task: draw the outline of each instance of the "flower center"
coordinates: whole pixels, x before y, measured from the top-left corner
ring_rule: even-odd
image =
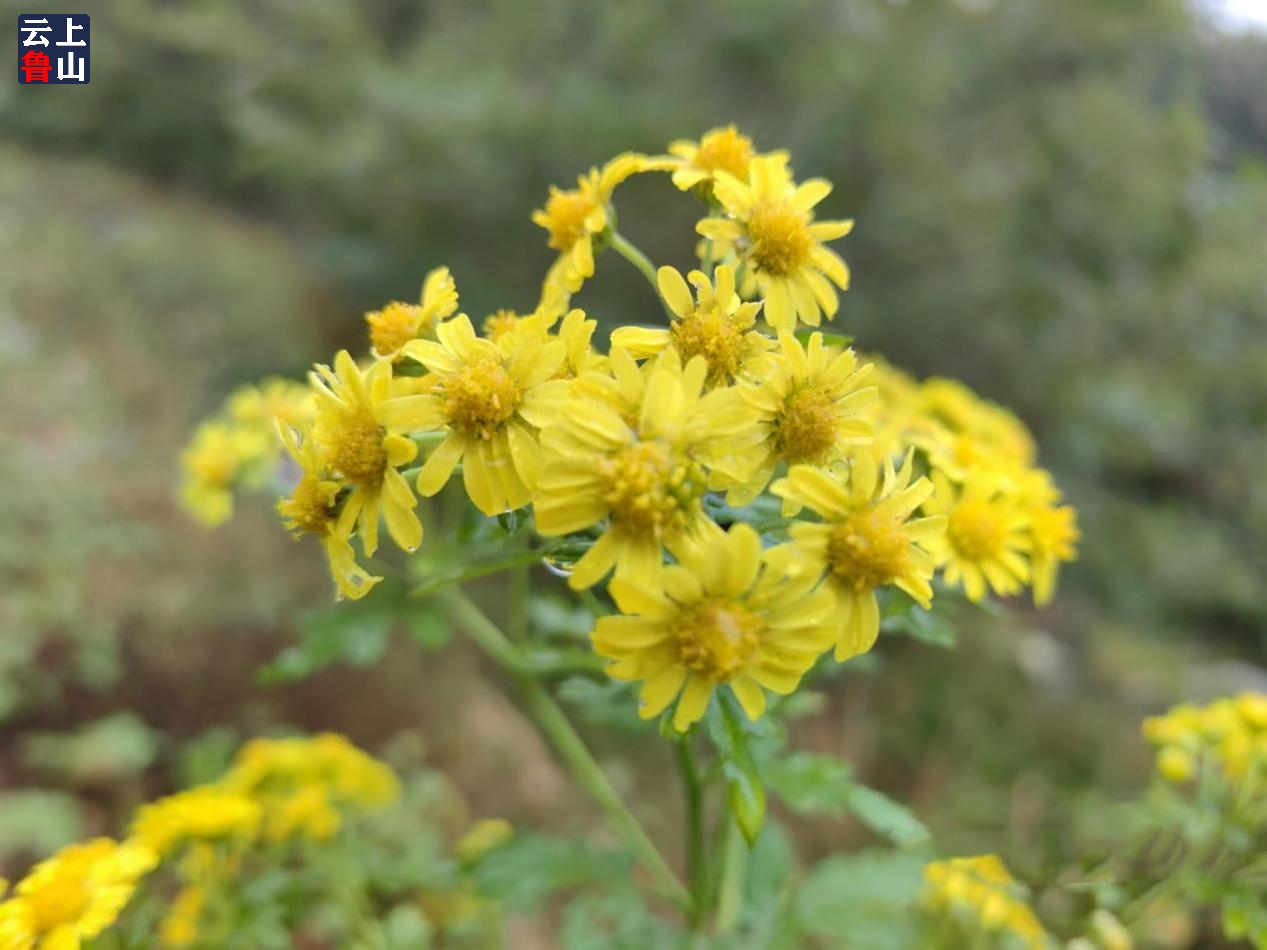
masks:
[[[828,560],[832,574],[840,581],[858,590],[868,590],[894,582],[907,569],[909,540],[900,519],[871,507],[851,514],[833,529],[828,542]]]
[[[350,482],[359,486],[374,487],[380,484],[387,464],[387,457],[382,445],[384,431],[367,413],[347,414],[340,423],[328,463],[331,469],[339,473]]]
[[[366,314],[366,320],[369,325],[371,343],[376,352],[382,355],[394,353],[425,330],[423,308],[417,305],[412,305],[393,301],[381,310]]]
[[[305,474],[295,488],[290,498],[281,500],[278,505],[278,511],[286,519],[286,527],[293,532],[324,535],[333,519],[334,502],[338,493],[338,486],[334,482],[320,479],[312,474]]]
[[[475,359],[443,382],[447,414],[452,424],[464,434],[489,440],[499,426],[511,417],[519,406],[520,396],[516,383],[500,360],[484,357]]]
[[[761,617],[734,603],[703,602],[685,609],[674,622],[672,630],[679,662],[690,671],[715,683],[727,682],[747,665],[755,651],[763,624]]]
[[[751,254],[758,269],[779,276],[789,275],[806,261],[814,242],[809,234],[807,216],[784,201],[760,205],[754,209],[748,222],[748,234],[751,241]]]
[[[729,385],[735,378],[742,364],[745,339],[744,331],[715,309],[697,310],[686,319],[673,321],[671,328],[671,335],[674,345],[684,364],[697,354],[704,357],[709,369],[708,382],[710,386]]]
[[[705,491],[705,477],[701,468],[694,462],[676,457],[668,446],[660,442],[636,442],[613,456],[598,461],[598,470],[608,485],[603,499],[611,513],[612,522],[639,535],[651,535],[658,539],[666,534],[674,535],[684,527]]]
[[[586,232],[585,219],[595,210],[596,204],[592,197],[579,190],[555,191],[548,199],[545,210],[550,238],[548,242],[549,247],[560,250],[567,250]]]
[[[965,558],[972,561],[984,561],[996,556],[1002,551],[1006,538],[1006,529],[1003,522],[987,502],[979,501],[969,501],[958,504],[950,513],[947,525],[947,537],[956,550]]]
[[[724,171],[742,180],[746,179],[753,155],[751,139],[739,134],[736,130],[727,128],[704,135],[693,162],[697,167],[709,171]]]
[[[838,423],[835,402],[827,393],[818,388],[809,387],[796,391],[785,400],[784,409],[777,423],[776,448],[787,463],[824,464],[837,443]]]

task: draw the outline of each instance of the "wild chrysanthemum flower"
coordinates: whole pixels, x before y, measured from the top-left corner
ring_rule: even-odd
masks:
[[[327,790],[319,786],[305,786],[270,803],[264,829],[264,837],[271,842],[282,842],[301,837],[316,841],[325,841],[337,834],[342,825],[342,815],[332,803]]]
[[[252,426],[271,437],[278,423],[295,426],[311,420],[315,414],[315,399],[310,387],[299,381],[281,378],[269,378],[258,384],[240,387],[233,392],[227,402],[228,414],[235,422],[245,426]]]
[[[322,544],[339,597],[358,599],[368,593],[382,578],[371,575],[357,564],[349,538],[352,527],[351,520],[342,525],[337,503],[340,490],[339,483],[327,477],[312,438],[301,434],[292,427],[280,428],[283,444],[301,471],[301,476],[290,496],[279,501],[276,507],[286,526],[297,538],[307,535],[316,537]]]
[[[764,489],[779,464],[794,465],[802,464],[823,468],[836,465],[857,446],[867,444],[873,437],[873,427],[864,413],[875,403],[876,389],[864,386],[871,369],[869,363],[859,366],[853,350],[834,351],[824,346],[821,333],[811,335],[807,348],[790,333],[780,333],[778,356],[763,382],[738,389],[742,397],[756,411],[761,459],[749,481],[731,494],[732,504],[746,504]],[[795,502],[784,503],[787,515],[795,512]]]
[[[131,828],[134,839],[157,854],[165,856],[187,842],[210,842],[248,844],[256,838],[260,830],[263,814],[260,804],[247,796],[213,786],[203,786],[165,797],[140,808]]]
[[[418,475],[418,493],[428,497],[440,491],[461,461],[466,494],[483,513],[491,515],[528,505],[541,464],[536,430],[549,422],[568,390],[568,381],[555,379],[567,355],[563,342],[530,335],[513,337],[516,345],[502,346],[476,336],[469,319],[461,315],[437,328],[438,342],[418,340],[406,345],[405,354],[426,366],[432,386],[429,392],[396,398],[388,416],[394,424],[415,433],[448,429],[444,441],[432,451]]]
[[[275,454],[275,439],[263,431],[212,420],[199,426],[181,459],[184,476],[181,491],[181,498],[186,509],[208,528],[224,523],[232,514],[233,508],[232,491],[250,472]]]
[[[200,923],[206,899],[205,889],[198,885],[189,885],[182,888],[172,900],[167,912],[159,925],[159,936],[163,945],[169,947],[183,947],[195,944],[198,940]]]
[[[755,156],[752,140],[738,131],[734,124],[725,127],[714,129],[704,134],[698,142],[690,140],[676,140],[669,145],[668,150],[675,160],[672,166],[672,183],[681,190],[686,191],[698,186],[711,184],[717,172],[724,172],[742,181],[747,180],[751,161]],[[775,153],[786,158],[785,153]]]
[[[545,207],[533,212],[532,220],[549,233],[548,246],[559,252],[559,257],[547,275],[542,299],[562,305],[594,272],[594,238],[605,231],[609,222],[609,203],[615,187],[635,173],[666,168],[664,161],[633,153],[625,153],[615,157],[600,169],[594,168],[578,178],[578,188],[562,190],[552,186]]]
[[[415,305],[398,302],[392,302],[382,309],[364,315],[369,328],[372,352],[377,357],[394,361],[399,360],[403,346],[413,339],[432,335],[437,323],[453,315],[458,307],[459,299],[455,283],[447,267],[433,269],[425,278],[420,303]]]
[[[934,493],[924,504],[924,511],[931,515],[946,515],[946,533],[933,540],[933,552],[948,584],[962,586],[969,599],[975,602],[982,600],[989,589],[1002,596],[1016,594],[1030,577],[1030,565],[1025,556],[1032,550],[1028,516],[1000,488],[998,476],[986,471],[971,472],[958,488],[943,473],[935,471],[933,475]]]
[[[1075,509],[1066,505],[1057,506],[1046,504],[1029,508],[1026,512],[1028,520],[1031,543],[1032,585],[1035,604],[1041,606],[1048,604],[1054,594],[1060,563],[1075,561],[1077,554],[1075,546],[1081,537]]]
[[[818,585],[818,572],[797,560],[789,544],[762,551],[759,535],[749,525],[737,524],[711,545],[685,553],[680,564],[662,568],[652,584],[613,581],[610,590],[623,615],[599,618],[592,639],[597,653],[613,661],[606,669],[616,679],[642,681],[640,716],[655,718],[677,698],[673,724],[680,732],[703,716],[714,689],[728,686],[753,721],[765,712],[765,689],[787,695],[835,638],[834,600],[829,591]]]
[[[399,782],[392,770],[336,734],[323,734],[312,738],[256,739],[246,744],[239,752],[232,767],[220,784],[225,788],[266,802],[272,796],[284,796],[305,788],[321,788],[335,804],[374,807],[389,803],[399,796]]]
[[[761,303],[742,303],[735,293],[734,269],[726,264],[716,268],[715,284],[701,271],[691,271],[688,279],[696,288],[696,299],[679,272],[670,267],[661,267],[657,275],[660,294],[674,315],[669,328],[621,327],[612,332],[611,343],[639,358],[654,356],[671,346],[684,364],[696,356],[703,356],[708,366],[707,389],[729,386],[741,379],[758,380],[772,371],[774,362],[769,355],[774,343],[755,328],[755,321]]]
[[[982,936],[1005,935],[1024,947],[1041,950],[1049,946],[1047,935],[1031,908],[1021,897],[1023,890],[995,854],[933,862],[925,867],[926,889],[922,900],[925,910],[939,918],[942,925],[936,930],[940,938],[935,945],[948,948],[978,943]]]
[[[389,361],[378,361],[364,373],[345,350],[335,357],[334,369],[319,364],[311,377],[318,398],[318,414],[311,433],[324,469],[339,477],[350,488],[339,517],[340,534],[357,528],[367,557],[377,550],[379,518],[381,514],[394,541],[405,551],[414,551],[422,541],[423,527],[416,514],[417,500],[398,468],[416,458],[417,445],[390,422],[392,370]]]
[[[927,609],[932,597],[931,579],[936,565],[930,551],[946,529],[944,517],[911,518],[934,488],[925,477],[912,482],[913,460],[909,453],[900,470],[895,471],[891,461],[886,462],[882,480],[874,460],[863,454],[850,463],[847,484],[821,470],[803,465],[793,466],[787,477],[773,484],[772,493],[811,509],[823,519],[821,523],[798,522],[789,529],[793,544],[825,575],[825,584],[837,597],[835,658],[842,661],[871,649],[879,633],[879,610],[875,590],[894,585]]]
[[[144,846],[102,838],[69,847],[38,865],[16,886],[14,897],[0,905],[0,945],[4,950],[39,947],[48,950],[77,950],[83,942],[99,935],[114,923],[133,895],[137,884],[157,863],[156,854]]]
[[[751,427],[750,415],[729,390],[701,394],[708,366],[697,356],[683,369],[674,351],[667,351],[642,373],[618,347],[611,354],[612,368],[621,378],[607,399],[581,387],[565,405],[556,422],[541,433],[545,461],[534,506],[538,531],[545,536],[559,536],[604,524],[605,531],[575,566],[569,582],[576,589],[592,586],[615,567],[617,577],[646,585],[655,582],[665,547],[679,558],[698,546],[715,542],[719,530],[706,514],[701,503],[711,471],[732,478],[743,478],[750,463],[740,446]]]
[[[766,320],[776,329],[794,330],[798,320],[817,327],[824,312],[830,320],[840,306],[833,282],[844,291],[849,285],[849,271],[841,258],[821,243],[845,236],[852,228],[852,220],[814,222],[813,208],[830,193],[832,185],[823,179],[812,179],[798,186],[787,175],[786,156],[774,155],[753,158],[747,181],[719,171],[714,182],[714,193],[730,217],[707,218],[696,224],[699,234],[734,248],[755,279],[759,297],[764,299]]]

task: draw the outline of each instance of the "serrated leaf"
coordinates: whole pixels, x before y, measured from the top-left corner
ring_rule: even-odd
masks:
[[[795,897],[796,913],[805,929],[822,937],[847,939],[849,946],[867,947],[871,950],[899,950],[920,945],[914,930],[914,916],[910,909],[922,886],[923,859],[915,855],[884,852],[865,852],[860,854],[830,858],[816,866],[804,880]]]
[[[845,806],[873,831],[887,838],[900,847],[907,848],[926,843],[931,837],[927,828],[904,806],[878,791],[856,783],[851,783],[846,794]]]
[[[472,869],[471,877],[480,893],[500,900],[515,909],[531,910],[561,890],[622,880],[629,875],[633,860],[623,852],[598,849],[589,842],[553,837],[541,834],[522,833]]]
[[[909,609],[897,612],[884,619],[881,630],[885,633],[906,635],[925,643],[944,648],[954,648],[957,644],[957,631],[953,624],[942,614],[936,611],[925,609],[915,604],[911,604]]]
[[[371,599],[306,613],[300,620],[299,642],[281,652],[274,660],[259,671],[260,680],[266,683],[296,681],[339,663],[362,667],[371,665],[381,657],[387,645],[397,616],[398,605],[389,598]]]
[[[800,752],[772,762],[766,767],[767,784],[791,810],[804,814],[840,814],[847,807],[849,791],[852,784],[852,769],[846,761],[828,755]]]

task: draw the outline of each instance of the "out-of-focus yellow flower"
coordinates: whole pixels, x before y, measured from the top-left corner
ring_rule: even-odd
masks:
[[[174,898],[159,926],[159,939],[165,947],[184,947],[192,945],[198,940],[200,919],[206,899],[205,889],[198,885],[190,885],[181,889]]]
[[[110,839],[102,838],[69,847],[37,865],[16,887],[12,898],[0,905],[0,948],[38,948],[46,950],[74,950],[112,925],[132,897],[138,881],[157,864],[157,856],[149,848],[133,843],[118,843]]]
[[[616,679],[642,681],[639,712],[644,719],[657,716],[677,699],[673,724],[678,731],[685,730],[704,714],[715,688],[729,687],[751,720],[765,712],[765,688],[780,694],[789,694],[835,637],[832,595],[818,584],[818,573],[798,560],[790,544],[762,550],[759,536],[749,525],[737,524],[706,548],[683,552],[681,564],[662,568],[654,583],[613,581],[609,589],[623,614],[599,618],[592,639],[597,652],[612,661],[606,671]]]
[[[1195,772],[1195,764],[1192,754],[1188,751],[1176,746],[1167,746],[1160,751],[1157,757],[1157,770],[1168,781],[1175,784],[1182,784],[1190,781]]]
[[[405,343],[418,338],[433,336],[436,325],[456,312],[459,304],[459,297],[455,283],[447,267],[432,269],[425,279],[420,304],[406,304],[398,301],[390,303],[382,309],[364,315],[369,328],[372,353],[377,357],[394,361],[400,360]]]
[[[342,825],[342,815],[332,803],[326,789],[318,786],[304,786],[270,803],[264,837],[271,842],[279,842],[301,837],[316,841],[325,841],[337,834]]]
[[[568,392],[568,381],[555,378],[568,355],[563,341],[519,333],[505,346],[477,337],[468,318],[461,315],[437,328],[438,341],[418,340],[405,345],[405,353],[428,368],[430,391],[394,399],[388,417],[390,423],[412,432],[446,431],[445,439],[430,453],[418,476],[417,489],[424,496],[433,496],[446,484],[459,462],[463,464],[463,480],[468,497],[484,514],[493,515],[529,504],[541,464],[537,430],[550,421]]]
[[[1076,511],[1070,506],[1041,505],[1029,509],[1026,513],[1031,538],[1032,582],[1035,605],[1044,606],[1049,603],[1054,593],[1060,564],[1076,560],[1076,545],[1081,536],[1077,523]]]
[[[499,818],[493,818],[477,821],[455,845],[455,854],[462,863],[473,863],[491,852],[504,846],[513,836],[513,828],[509,821]]]
[[[235,422],[244,426],[253,426],[270,436],[275,434],[277,425],[299,425],[309,421],[315,416],[316,406],[315,399],[310,387],[298,381],[281,378],[269,378],[258,384],[240,387],[231,394],[227,402],[228,416]]]
[[[752,501],[764,489],[780,464],[830,468],[839,465],[849,452],[873,440],[873,426],[864,413],[875,401],[876,389],[864,385],[870,373],[870,365],[859,366],[852,350],[835,351],[825,346],[821,334],[812,334],[806,347],[790,333],[780,333],[779,354],[766,378],[758,385],[741,387],[739,393],[758,415],[755,430],[760,441],[760,460],[748,482],[730,493],[731,504],[743,505]],[[788,496],[784,504],[784,515],[791,516],[799,509],[796,500]]]
[[[735,292],[734,269],[727,264],[716,268],[715,284],[701,271],[691,271],[688,281],[696,287],[695,298],[680,273],[671,267],[660,267],[657,277],[661,295],[673,315],[670,328],[622,327],[614,330],[611,337],[612,345],[626,350],[637,358],[654,356],[671,346],[684,364],[696,356],[704,357],[708,367],[706,389],[729,386],[740,380],[756,381],[766,377],[775,368],[770,352],[775,344],[757,330],[755,324],[760,303],[742,303]]]
[[[747,180],[720,171],[716,174],[712,190],[730,217],[702,219],[696,226],[699,233],[734,250],[755,281],[758,295],[765,301],[765,317],[774,329],[794,330],[798,321],[817,327],[824,313],[831,320],[840,305],[834,284],[844,291],[849,287],[849,271],[842,259],[822,243],[844,237],[853,227],[852,221],[814,221],[813,208],[830,193],[832,185],[823,179],[814,179],[797,186],[790,178],[783,154],[753,158]]]
[[[246,795],[208,785],[184,791],[143,806],[139,809],[131,830],[135,839],[159,855],[166,856],[187,842],[221,842],[239,845],[249,844],[259,833],[263,816],[260,804]]]
[[[934,861],[925,867],[925,888],[922,900],[924,910],[938,922],[936,947],[950,948],[977,944],[981,939],[1005,935],[1033,950],[1043,950],[1049,945],[1047,934],[1031,908],[1022,898],[1023,890],[996,855]]]
[[[341,479],[350,490],[341,508],[337,532],[345,537],[358,530],[366,556],[372,556],[377,549],[380,514],[395,542],[405,551],[414,551],[422,541],[423,527],[416,513],[417,498],[398,468],[417,457],[417,445],[393,426],[393,407],[408,396],[393,399],[391,363],[379,361],[363,373],[346,350],[337,353],[333,368],[319,364],[310,378],[317,394],[318,412],[309,436],[315,443],[323,468]]]
[[[931,515],[945,515],[947,519],[945,535],[931,539],[930,547],[939,565],[943,565],[946,583],[953,585],[962,585],[967,597],[974,602],[982,600],[989,589],[1002,596],[1015,594],[1030,577],[1030,565],[1026,557],[1034,545],[1028,530],[1029,522],[1023,511],[1002,491],[998,478],[987,472],[972,472],[958,488],[940,471],[933,472],[934,493],[924,504],[924,511]]]
[[[246,429],[216,420],[199,425],[181,460],[184,477],[181,496],[186,510],[208,527],[219,525],[231,517],[233,509],[233,490],[250,468],[267,459],[273,454],[273,443],[268,434],[251,428]]]
[[[534,507],[538,532],[551,538],[605,523],[606,530],[576,564],[569,581],[576,590],[594,585],[614,568],[618,578],[647,586],[656,582],[665,547],[680,559],[699,546],[717,542],[720,531],[701,506],[711,472],[742,481],[752,463],[738,443],[751,431],[751,413],[728,391],[702,392],[708,367],[701,356],[682,367],[675,351],[667,350],[644,372],[639,372],[626,352],[614,348],[611,361],[627,412],[580,389],[564,406],[556,422],[541,433],[545,460]]]
[[[633,174],[667,168],[667,161],[633,153],[625,153],[615,157],[600,169],[594,168],[578,178],[577,189],[562,190],[552,186],[545,207],[532,213],[532,221],[549,233],[548,246],[559,252],[559,257],[546,276],[542,300],[563,309],[569,296],[579,290],[584,281],[594,275],[594,239],[608,228],[609,205],[614,188]]]
[[[1267,695],[1247,693],[1235,697],[1218,699],[1204,706],[1180,703],[1163,715],[1146,719],[1143,724],[1143,733],[1150,743],[1158,747],[1156,765],[1158,774],[1171,784],[1185,784],[1207,774],[1216,774],[1235,784],[1242,797],[1248,790],[1252,797],[1267,795]]]
[[[797,522],[790,529],[793,544],[814,564],[835,596],[836,659],[842,661],[871,649],[879,633],[879,617],[876,589],[895,585],[923,607],[931,605],[934,559],[930,552],[945,532],[946,518],[938,516],[911,518],[933,489],[926,478],[913,479],[913,462],[910,453],[899,471],[886,461],[882,477],[872,458],[862,455],[850,463],[847,483],[810,466],[794,466],[787,477],[773,484],[772,493],[809,508],[823,519],[822,523]]]
[[[394,801],[399,796],[399,781],[390,768],[351,744],[346,738],[331,733],[310,738],[257,739],[247,743],[239,752],[232,767],[220,783],[226,789],[263,800],[270,796],[284,796],[297,789],[312,787],[324,789],[335,804],[377,807]]]

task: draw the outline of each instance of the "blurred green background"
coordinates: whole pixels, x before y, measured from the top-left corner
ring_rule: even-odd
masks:
[[[265,501],[248,502],[232,524],[208,536],[174,504],[178,454],[191,426],[239,383],[275,372],[297,375],[341,346],[362,346],[362,311],[412,296],[429,267],[450,264],[469,314],[532,306],[551,253],[529,216],[548,190],[625,148],[658,153],[668,141],[734,121],[763,148],[789,147],[797,173],[836,182],[825,211],[859,222],[840,249],[855,271],[836,326],[915,373],[954,375],[1024,417],[1082,520],[1085,541],[1052,610],[966,615],[958,653],[902,641],[883,644],[875,667],[834,681],[822,710],[799,726],[802,744],[852,756],[869,780],[911,803],[948,847],[1025,851],[1031,869],[1060,859],[1078,809],[1133,793],[1149,769],[1137,719],[1169,703],[1267,683],[1267,33],[1218,30],[1201,13],[1173,0],[827,0],[594,3],[579,1],[116,0],[93,6],[93,79],[87,87],[0,85],[0,569],[0,869],[84,830],[110,829],[126,804],[169,783],[188,743],[286,725],[337,729],[370,746],[415,725],[481,812],[571,826],[593,822],[477,659],[460,649],[422,655],[400,637],[360,661],[289,687],[258,684],[255,669],[294,639],[298,617],[330,596],[319,551],[289,541]],[[621,227],[659,263],[689,264],[697,207],[656,175],[621,188]],[[606,325],[647,320],[653,305],[638,273],[614,260],[577,301]],[[670,798],[656,746],[606,749],[617,781]],[[845,825],[815,834],[811,851],[860,841],[866,833]],[[6,30],[43,4],[0,0]]]

